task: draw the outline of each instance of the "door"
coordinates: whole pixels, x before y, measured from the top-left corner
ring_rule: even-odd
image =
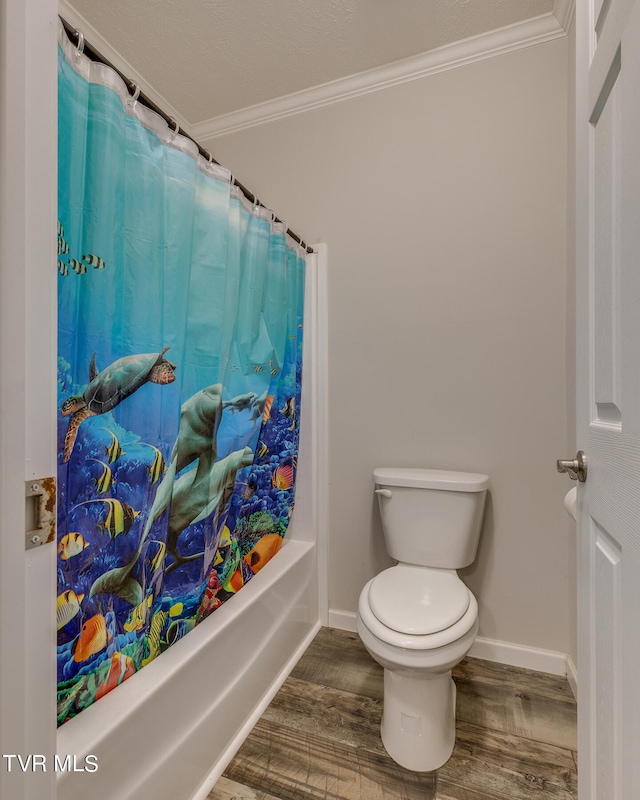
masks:
[[[640,795],[640,691],[637,677],[640,660],[640,3],[633,0],[577,0],[577,145],[578,447],[586,452],[588,477],[579,490],[578,578],[579,800],[627,800]]]
[[[55,796],[55,760],[56,713],[55,698],[55,543],[37,544],[48,536],[36,538],[28,550],[25,532],[39,526],[34,514],[37,492],[53,488],[39,479],[55,476],[56,377],[55,372],[56,342],[56,243],[57,85],[56,46],[57,4],[51,0],[0,0],[0,797],[10,800],[52,800]],[[27,484],[32,497],[25,500]]]

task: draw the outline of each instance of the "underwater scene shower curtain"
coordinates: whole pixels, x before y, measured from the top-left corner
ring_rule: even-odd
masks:
[[[88,62],[61,33],[59,53],[59,207],[58,240],[59,340],[58,379],[58,724],[62,724],[141,669],[184,636],[249,581],[280,548],[293,510],[299,428],[305,254],[266,209],[250,205],[222,168],[208,163],[185,137],[175,136],[162,119],[135,102],[113,70]]]

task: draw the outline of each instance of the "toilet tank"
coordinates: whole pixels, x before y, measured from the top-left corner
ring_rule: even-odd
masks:
[[[425,469],[377,468],[373,474],[387,551],[392,558],[404,563],[450,569],[459,569],[472,563],[476,556],[489,480],[488,475],[472,473]]]

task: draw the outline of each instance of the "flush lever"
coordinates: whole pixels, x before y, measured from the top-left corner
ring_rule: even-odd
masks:
[[[556,465],[559,473],[567,473],[572,480],[577,480],[582,483],[586,481],[587,475],[587,463],[585,453],[581,450],[576,454],[576,458],[572,460],[557,460]]]
[[[389,499],[392,498],[393,494],[390,490],[386,489],[374,489],[375,493]]]

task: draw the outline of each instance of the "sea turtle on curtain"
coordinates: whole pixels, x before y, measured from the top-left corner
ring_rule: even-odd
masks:
[[[119,359],[101,371],[97,369],[95,352],[91,360],[89,372],[90,382],[83,393],[69,397],[61,406],[61,416],[71,415],[64,443],[63,462],[68,462],[76,440],[78,427],[88,417],[103,414],[111,410],[147,382],[166,384],[174,382],[176,365],[164,358],[164,353],[170,348],[166,347],[160,353],[131,355]]]

